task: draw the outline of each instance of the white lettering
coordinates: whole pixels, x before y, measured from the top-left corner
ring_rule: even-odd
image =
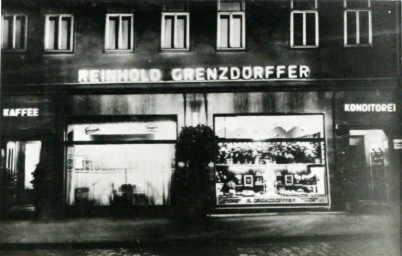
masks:
[[[196,80],[199,81],[205,80],[204,73],[204,68],[196,68],[195,71],[196,76]]]
[[[139,73],[138,69],[131,69],[129,73],[129,77],[130,81],[139,81],[140,79],[140,71]]]
[[[236,80],[240,78],[241,72],[240,74],[240,69],[236,67],[234,67],[230,69],[230,79],[232,80]]]
[[[78,74],[78,78],[79,82],[88,82],[88,71],[86,70],[79,70]]]
[[[127,81],[128,79],[128,70],[126,69],[122,70],[117,70],[117,73],[118,81]]]
[[[9,109],[3,109],[3,116],[9,116]]]
[[[228,69],[227,67],[221,67],[220,66],[219,71],[221,71],[221,75],[220,73],[219,78],[221,80],[226,80],[228,79],[227,75]]]
[[[207,74],[207,80],[217,80],[218,76],[218,72],[217,68],[207,68],[206,72]]]
[[[179,81],[183,80],[181,69],[173,69],[171,72],[171,76],[174,81]]]
[[[310,70],[308,66],[301,65],[299,68],[299,74],[300,78],[308,78],[310,73]]]
[[[150,72],[150,80],[155,82],[156,81],[160,81],[162,78],[162,74],[160,70],[158,69],[151,69]]]
[[[263,67],[259,66],[255,66],[253,69],[254,75],[254,79],[263,79],[263,71],[264,71]]]
[[[194,69],[190,68],[186,68],[183,70],[184,74],[184,80],[194,80]]]
[[[247,79],[245,80],[251,79],[253,74],[252,75],[252,71],[251,67],[243,67],[242,74],[243,79]]]
[[[281,78],[281,75],[284,74],[285,74],[285,72],[286,66],[277,66],[276,70],[277,76],[277,78]]]
[[[268,79],[270,78],[271,77],[269,76],[274,74],[274,66],[266,66],[265,69],[265,78]]]
[[[90,70],[89,73],[89,81],[92,82],[99,82],[99,70]]]
[[[297,77],[297,66],[295,65],[292,65],[288,66],[288,77],[292,79],[298,78]]]

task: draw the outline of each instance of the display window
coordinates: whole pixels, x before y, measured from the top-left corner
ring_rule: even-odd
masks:
[[[72,205],[89,204],[97,206],[108,206],[123,200],[131,205],[168,205],[170,201],[170,185],[175,163],[175,142],[177,134],[176,118],[170,117],[141,117],[128,120],[105,122],[71,123],[67,128],[66,194],[67,204]]]
[[[318,114],[316,115],[278,115],[270,116],[266,115],[250,116],[215,116],[215,129],[219,139],[215,173],[216,187],[216,201],[218,206],[255,205],[265,206],[276,205],[323,205],[329,203],[327,184],[327,177],[324,124],[324,115]]]

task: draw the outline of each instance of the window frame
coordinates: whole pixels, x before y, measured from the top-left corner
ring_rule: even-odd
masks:
[[[1,17],[1,24],[3,24],[3,21],[4,17],[12,17],[13,21],[12,42],[12,47],[10,48],[3,48],[3,45],[1,41],[1,46],[2,44],[1,51],[4,52],[26,52],[27,50],[28,29],[28,15],[24,14],[17,13],[13,14],[2,14]],[[25,22],[24,27],[25,25],[24,38],[24,47],[22,48],[15,48],[15,42],[16,36],[15,38],[16,29],[15,25],[17,17],[23,17],[25,18]]]
[[[322,116],[322,137],[316,138],[271,138],[259,140],[248,138],[223,138],[218,135],[217,142],[220,143],[234,143],[275,142],[311,142],[320,143],[322,147],[320,155],[321,163],[306,163],[307,168],[316,167],[324,167],[324,179],[326,203],[311,203],[295,204],[293,203],[281,204],[280,207],[291,208],[330,208],[332,203],[330,191],[330,179],[328,163],[329,164],[327,134],[326,125],[326,114],[322,113],[306,112],[307,113],[285,112],[276,113],[270,112],[265,112],[261,113],[225,113],[213,114],[213,130],[217,133],[216,119],[222,117],[260,116],[264,117],[273,116]],[[250,208],[248,209],[259,208],[277,208],[279,204],[268,203],[260,204],[219,204],[217,198],[216,189],[217,179],[215,174],[214,176],[214,205],[215,209],[243,209]],[[214,158],[215,166],[218,165],[217,157]],[[213,171],[216,172],[216,167]]]
[[[246,41],[245,37],[246,33],[245,18],[245,12],[243,11],[218,11],[217,16],[217,38],[216,49],[219,51],[234,51],[245,50],[246,48]],[[232,47],[230,46],[231,42],[231,37],[230,39],[232,28],[232,20],[234,15],[239,15],[242,17],[241,28],[241,47]],[[228,45],[228,47],[223,47],[219,46],[220,39],[221,33],[220,24],[221,26],[221,16],[229,16]]]
[[[44,51],[48,53],[73,53],[74,51],[74,15],[72,14],[46,14],[45,19],[45,26],[44,47]],[[58,39],[57,46],[58,44],[58,49],[50,49],[47,47],[49,36],[50,38],[49,31],[49,18],[52,17],[57,17],[59,22],[58,25],[59,29]],[[61,22],[62,18],[69,18],[71,19],[70,30],[70,39],[69,37],[70,45],[70,49],[59,49],[60,47],[60,35],[61,31],[60,26],[61,28]]]
[[[132,13],[107,13],[106,16],[105,26],[104,41],[104,52],[107,53],[132,53],[134,52],[134,48],[135,42],[134,43],[135,38],[134,33],[134,14]],[[130,25],[130,29],[131,31],[129,39],[130,41],[130,48],[128,49],[118,49],[118,45],[116,49],[109,49],[107,43],[108,45],[109,35],[109,18],[112,17],[118,17],[119,19],[118,34],[118,43],[121,35],[122,26],[121,25],[121,21],[123,17],[130,17],[131,20]]]
[[[372,14],[370,9],[345,9],[344,12],[344,47],[371,47],[373,43],[372,36]],[[348,13],[355,13],[356,15],[356,42],[352,43],[348,42],[348,30],[347,17]],[[360,36],[361,38],[360,31],[360,13],[363,12],[367,12],[368,14],[368,43],[360,43]]]
[[[189,12],[162,12],[161,21],[161,38],[160,49],[163,51],[189,51],[190,49],[190,25]],[[177,17],[179,16],[185,16],[186,18],[186,27],[184,32],[186,33],[185,36],[185,48],[178,48],[174,46],[177,42]],[[174,20],[173,29],[174,33],[173,34],[173,47],[169,48],[163,46],[164,41],[165,37],[165,31],[164,26],[165,28],[166,17],[172,17],[173,15]]]
[[[319,18],[318,11],[316,10],[292,10],[290,16],[291,14],[290,25],[290,47],[295,49],[312,48],[318,48],[319,46]],[[311,13],[315,14],[315,44],[313,45],[306,45],[307,41],[306,36],[306,15],[307,13]],[[303,45],[295,45],[294,42],[294,14],[303,14]]]

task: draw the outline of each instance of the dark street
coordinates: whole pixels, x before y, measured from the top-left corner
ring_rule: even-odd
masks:
[[[228,243],[214,243],[178,244],[147,246],[139,246],[132,244],[110,248],[75,248],[71,249],[65,244],[63,248],[53,249],[27,249],[23,250],[17,249],[0,251],[0,254],[6,256],[20,256],[24,255],[43,256],[58,256],[77,255],[100,256],[127,256],[176,255],[195,255],[218,256],[317,256],[396,256],[400,255],[397,245],[383,238],[364,238],[340,239],[334,238],[333,240],[319,241],[312,240],[308,241],[293,241],[291,239],[287,242],[250,243],[246,244],[226,242]]]

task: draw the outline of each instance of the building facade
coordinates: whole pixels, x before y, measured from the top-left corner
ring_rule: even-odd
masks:
[[[219,139],[219,149],[210,171],[210,198],[214,212],[247,211],[271,211],[316,209],[320,211],[343,210],[350,195],[361,202],[392,203],[400,198],[400,66],[400,3],[396,1],[353,0],[333,1],[307,0],[250,1],[245,0],[181,1],[35,1],[4,1],[2,13],[2,141],[2,189],[1,193],[2,213],[33,211],[35,198],[32,182],[38,178],[31,173],[40,166],[45,170],[48,212],[65,212],[89,205],[95,209],[111,209],[124,194],[129,192],[132,205],[147,211],[170,209],[172,194],[172,178],[178,166],[175,156],[175,143],[182,127],[203,124],[213,128]]]

